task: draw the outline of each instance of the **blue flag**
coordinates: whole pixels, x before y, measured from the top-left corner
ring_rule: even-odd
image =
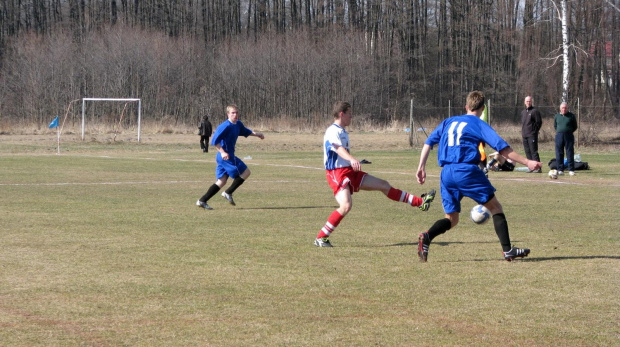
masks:
[[[52,129],[50,128],[55,128],[59,126],[59,118],[57,115],[54,120],[49,124],[49,128]]]

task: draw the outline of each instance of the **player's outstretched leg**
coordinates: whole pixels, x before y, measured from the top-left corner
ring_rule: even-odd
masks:
[[[421,195],[422,203],[419,207],[420,210],[424,211],[428,211],[430,207],[431,202],[433,201],[436,194],[436,193],[435,189],[431,189],[429,192]]]

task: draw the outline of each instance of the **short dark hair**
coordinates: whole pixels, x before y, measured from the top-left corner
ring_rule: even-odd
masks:
[[[484,94],[480,91],[473,91],[468,94],[467,99],[466,105],[469,111],[475,111],[479,109],[484,106],[485,102],[485,98]]]
[[[335,119],[339,118],[340,111],[341,112],[347,112],[351,107],[350,103],[343,101],[339,101],[334,104],[332,114]]]

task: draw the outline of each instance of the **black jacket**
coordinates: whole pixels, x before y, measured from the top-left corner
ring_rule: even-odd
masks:
[[[529,137],[537,135],[542,125],[542,120],[540,112],[533,106],[523,110],[521,115],[522,129],[522,137]]]
[[[212,135],[212,126],[210,122],[208,121],[204,122],[201,122],[198,127],[199,129],[199,135],[209,137]]]

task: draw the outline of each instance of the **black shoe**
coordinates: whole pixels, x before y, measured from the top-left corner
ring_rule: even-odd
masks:
[[[428,193],[422,194],[421,197],[423,200],[422,204],[418,208],[423,211],[428,211],[431,203],[434,199],[436,192],[433,188]]]
[[[515,247],[513,247],[507,252],[503,252],[504,257],[506,261],[511,261],[516,258],[522,258],[528,256],[530,252],[530,249],[523,249]]]
[[[419,234],[418,243],[418,254],[420,262],[427,262],[428,253],[428,249],[430,244],[430,242],[427,231],[426,233],[421,233]]]

